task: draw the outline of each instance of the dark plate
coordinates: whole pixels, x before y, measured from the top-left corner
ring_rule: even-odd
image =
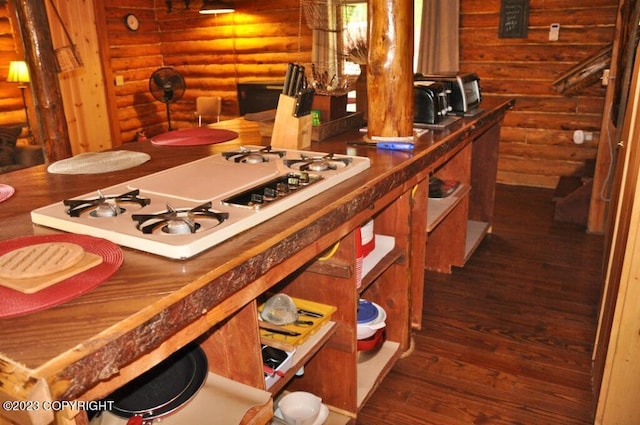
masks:
[[[158,365],[110,395],[107,399],[113,401],[112,413],[121,417],[128,418],[132,416],[139,415],[147,419],[163,416],[179,408],[195,396],[206,380],[208,372],[208,362],[205,354],[199,346],[193,346],[179,351]]]

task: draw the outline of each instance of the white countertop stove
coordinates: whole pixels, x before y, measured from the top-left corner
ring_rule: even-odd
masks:
[[[120,245],[175,259],[187,259],[263,222],[360,173],[370,167],[370,158],[308,151],[288,150],[258,146],[245,146],[235,151],[219,153],[188,163],[34,210],[30,213],[33,223],[72,233],[89,235],[106,239]]]

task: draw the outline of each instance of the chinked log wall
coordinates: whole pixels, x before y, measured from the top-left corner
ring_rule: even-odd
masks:
[[[599,51],[613,40],[618,0],[552,1],[530,0],[529,32],[526,39],[498,39],[500,0],[461,0],[461,69],[480,74],[484,96],[515,97],[517,101],[515,109],[507,115],[501,135],[499,171],[499,182],[554,188],[560,176],[577,175],[583,172],[585,161],[595,158],[598,142],[607,140],[599,133],[605,90],[598,85],[589,86],[582,93],[568,97],[558,93],[552,85],[554,80],[576,64]],[[151,135],[166,130],[165,107],[149,95],[148,78],[155,69],[165,65],[174,66],[185,75],[188,89],[181,101],[171,106],[172,119],[178,128],[196,124],[193,114],[196,95],[209,93],[223,96],[223,117],[237,115],[236,82],[282,78],[284,64],[290,61],[310,62],[311,34],[303,19],[299,37],[299,0],[278,0],[271,2],[235,0],[236,14],[203,17],[196,14],[201,2],[192,0],[189,12],[182,10],[184,2],[174,1],[173,11],[168,14],[163,0],[114,0],[104,3],[105,39],[111,61],[104,66],[109,77],[123,75],[125,86],[114,87],[114,125],[120,125],[121,142],[133,141],[136,131],[144,129]],[[2,19],[7,8],[5,1],[0,0],[0,29],[2,62],[0,67],[0,123],[22,119],[20,93],[14,86],[5,82],[8,61],[17,57],[10,35],[10,23]],[[126,13],[137,13],[142,26],[138,32],[127,31],[122,22]],[[579,146],[572,143],[573,131],[577,129],[594,132],[594,140]],[[549,25],[555,22],[561,23],[560,41],[548,42]]]

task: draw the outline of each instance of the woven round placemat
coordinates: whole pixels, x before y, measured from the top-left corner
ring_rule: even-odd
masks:
[[[128,151],[111,151],[107,152],[92,152],[84,153],[52,163],[47,169],[48,173],[63,174],[99,174],[131,168],[146,162],[150,159],[150,155],[145,153]]]

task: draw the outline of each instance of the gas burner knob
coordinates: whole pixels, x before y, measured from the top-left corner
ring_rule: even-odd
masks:
[[[265,187],[263,192],[263,196],[265,201],[272,201],[276,199],[278,195],[277,191],[275,188],[271,187]]]
[[[289,175],[288,179],[287,177],[287,182],[289,189],[294,190],[300,187],[301,183],[300,182],[299,176],[295,175]]]
[[[299,183],[301,186],[308,185],[310,181],[309,176],[309,174],[305,172],[303,172],[299,174],[298,179]]]
[[[287,183],[285,182],[278,182],[276,186],[276,190],[279,196],[284,196],[289,193],[289,187]]]
[[[250,205],[263,204],[265,200],[264,201],[264,197],[262,194],[252,193],[250,197]]]

